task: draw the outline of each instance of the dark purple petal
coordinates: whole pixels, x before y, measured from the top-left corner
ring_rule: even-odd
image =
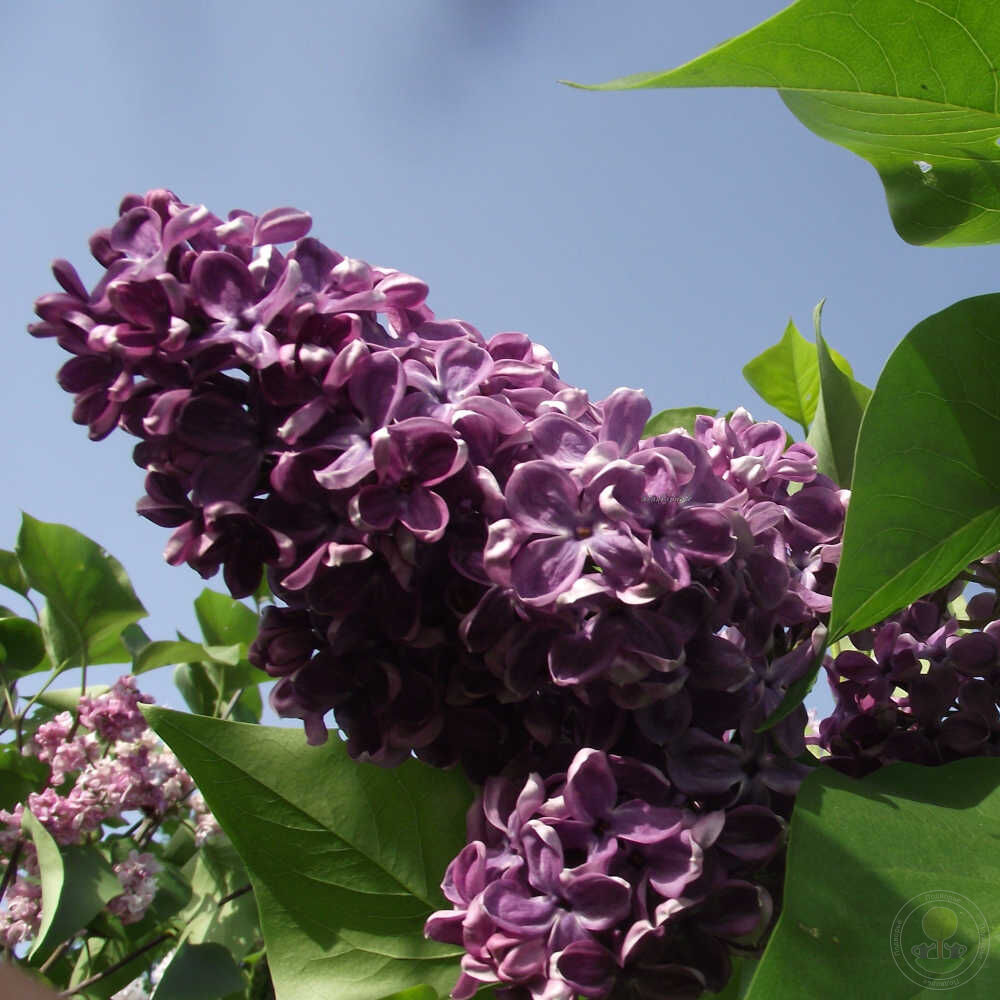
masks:
[[[191,284],[201,306],[208,315],[216,319],[223,320],[237,317],[254,303],[256,296],[252,276],[244,263],[231,254],[223,252],[207,252],[198,257],[191,274]]]
[[[613,957],[605,948],[593,941],[574,941],[559,953],[555,963],[556,970],[561,977],[576,993],[588,998],[598,998],[606,996],[613,984],[617,970]]]

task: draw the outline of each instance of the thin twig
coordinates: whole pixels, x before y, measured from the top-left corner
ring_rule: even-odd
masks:
[[[217,904],[217,908],[220,908],[229,902],[251,891],[252,887],[249,883],[233,891],[220,899]]]
[[[24,843],[23,838],[18,838],[12,852],[0,886],[0,900],[1,902],[9,885],[16,874],[19,861],[23,849]]]
[[[60,992],[56,996],[60,998],[66,998],[85,991],[91,986],[109,977],[130,963],[136,958],[167,940],[171,939],[173,935],[169,933],[163,933],[151,941],[127,955],[123,958],[100,972],[87,978],[74,986]]]
[[[49,957],[39,968],[38,972],[44,975],[66,951],[71,945],[75,939],[75,935],[64,940],[61,944],[57,946]]]
[[[224,721],[228,719],[246,688],[239,688],[233,695],[227,704],[220,718]]]

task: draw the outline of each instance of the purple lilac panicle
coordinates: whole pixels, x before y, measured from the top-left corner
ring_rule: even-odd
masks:
[[[634,716],[648,749],[682,760],[690,756],[689,730],[733,763],[774,752],[768,737],[754,753],[728,746],[740,724],[755,722],[788,677],[764,679],[770,661],[808,642],[819,615],[827,610],[847,494],[816,472],[814,452],[804,443],[788,447],[783,429],[738,410],[728,420],[700,417],[693,436],[680,431],[642,439],[651,406],[639,390],[621,388],[597,403],[563,379],[547,350],[518,332],[485,338],[467,322],[434,318],[420,279],[344,256],[309,236],[309,215],[286,207],[256,216],[238,209],[225,220],[162,189],[124,198],[115,225],[94,235],[90,246],[106,273],[89,292],[65,260],[52,268],[63,291],[38,299],[33,335],[54,338],[74,356],[60,372],[60,383],[75,396],[74,417],[100,439],[118,425],[139,439],[134,460],[148,472],[140,513],[173,531],[165,554],[208,577],[221,569],[234,597],[252,593],[264,567],[283,606],[271,609],[251,658],[278,679],[271,700],[279,714],[302,718],[311,743],[326,739],[325,717],[332,709],[354,755],[389,765],[413,753],[439,766],[459,760],[480,780],[519,754],[565,741],[586,746],[598,726],[609,750]],[[677,779],[722,801],[745,795],[738,765],[709,785],[677,764]],[[775,791],[769,787],[745,792],[763,801]]]
[[[220,217],[162,190],[123,199],[117,222],[90,242],[106,273],[89,292],[65,260],[52,268],[63,292],[38,299],[33,335],[54,338],[72,355],[59,380],[75,397],[74,416],[97,440],[118,426],[139,439],[133,458],[148,474],[139,513],[172,532],[164,554],[208,577],[221,570],[235,598],[254,593],[263,567],[279,604],[268,608],[249,658],[276,679],[270,702],[281,716],[302,718],[309,743],[325,741],[331,710],[353,756],[391,766],[415,755],[437,767],[459,763],[486,788],[484,828],[456,863],[450,899],[466,914],[431,921],[467,946],[466,984],[499,981],[541,995],[617,996],[626,980],[637,997],[692,996],[725,983],[728,940],[767,928],[767,893],[746,879],[774,853],[804,768],[804,710],[761,736],[753,732],[812,662],[829,602],[848,494],[816,471],[814,451],[740,409],[727,418],[698,417],[695,429],[642,438],[652,408],[641,391],[622,387],[600,402],[563,380],[548,350],[518,332],[485,337],[464,321],[435,319],[419,278],[343,256],[309,235],[309,216],[290,208]],[[506,803],[508,786],[523,788],[523,816]]]

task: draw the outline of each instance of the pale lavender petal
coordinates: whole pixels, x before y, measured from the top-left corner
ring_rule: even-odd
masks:
[[[617,785],[605,753],[594,749],[584,748],[577,753],[568,769],[564,797],[574,815],[580,819],[595,821],[608,815],[613,807],[617,796]]]
[[[517,467],[509,478],[505,492],[509,510],[512,517],[528,530],[544,534],[552,534],[565,531],[575,531],[577,519],[579,488],[565,471],[546,461],[528,461]]]
[[[625,879],[589,872],[569,879],[564,889],[564,895],[574,914],[585,928],[592,931],[609,930],[625,918],[631,907],[631,886]]]
[[[587,555],[586,546],[574,538],[551,537],[531,541],[519,551],[511,563],[511,583],[518,596],[528,604],[546,604],[571,587],[581,574]]]

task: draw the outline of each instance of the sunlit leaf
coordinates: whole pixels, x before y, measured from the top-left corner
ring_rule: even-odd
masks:
[[[446,995],[457,980],[460,949],[424,939],[423,924],[430,912],[446,905],[438,887],[448,863],[465,843],[464,815],[472,795],[467,781],[459,772],[433,769],[414,760],[392,769],[354,762],[334,737],[322,747],[307,747],[300,731],[227,722],[150,707],[143,709],[152,726],[182,760],[246,863],[257,899],[273,978],[280,1000],[308,1000],[326,994],[342,1000],[376,1000],[421,982]]]
[[[85,661],[91,664],[128,662],[131,658],[120,637],[124,627],[147,615],[136,595],[121,564],[93,541],[68,526],[42,522],[24,514],[18,538],[17,554],[26,576],[32,587],[47,598],[41,617],[41,625],[50,657],[59,668],[77,666]]]
[[[643,431],[643,437],[650,437],[660,434],[665,434],[679,427],[693,434],[696,416],[704,414],[714,417],[719,411],[713,408],[692,406],[664,410],[650,418]]]
[[[21,827],[33,840],[37,853],[42,892],[41,923],[29,957],[48,955],[61,942],[87,925],[104,907],[109,900],[122,893],[122,886],[107,860],[92,845],[75,845],[60,847],[40,822],[25,807]]]
[[[822,302],[816,307],[814,318],[820,391],[815,416],[806,441],[816,449],[818,470],[845,488],[851,487],[856,444],[863,415],[872,391],[837,367],[820,329]]]
[[[770,405],[801,425],[806,433],[813,420],[819,400],[820,380],[816,344],[806,340],[790,318],[781,340],[744,365],[743,375],[752,388]],[[854,376],[851,367],[842,355],[830,348],[829,353],[835,365],[848,376]]]
[[[947,584],[971,561],[1000,549],[1000,341],[1000,294],[963,300],[921,322],[904,338],[886,363],[865,414],[858,441],[854,487],[844,532],[843,552],[834,587],[830,630],[831,640],[873,624],[916,599]]]
[[[1000,241],[1000,84],[1000,23],[994,3],[952,0],[801,0],[754,28],[673,70],[638,74],[597,85],[594,89],[615,89],[728,86],[776,88],[791,111],[813,131],[867,159],[881,175],[895,228],[906,241],[917,244],[960,245]]]
[[[990,929],[1000,926],[1000,859],[995,851],[1000,820],[1000,760],[970,759],[934,768],[897,763],[863,779],[848,778],[827,767],[815,768],[799,790],[791,823],[782,914],[747,993],[747,1000],[801,1000],[805,997],[867,997],[896,1000],[935,996],[951,987],[962,1000],[994,1000],[1000,978],[1000,953],[989,955]],[[924,917],[935,907],[950,909],[956,919],[947,941],[967,949],[962,956],[950,961],[926,961],[929,942]]]

